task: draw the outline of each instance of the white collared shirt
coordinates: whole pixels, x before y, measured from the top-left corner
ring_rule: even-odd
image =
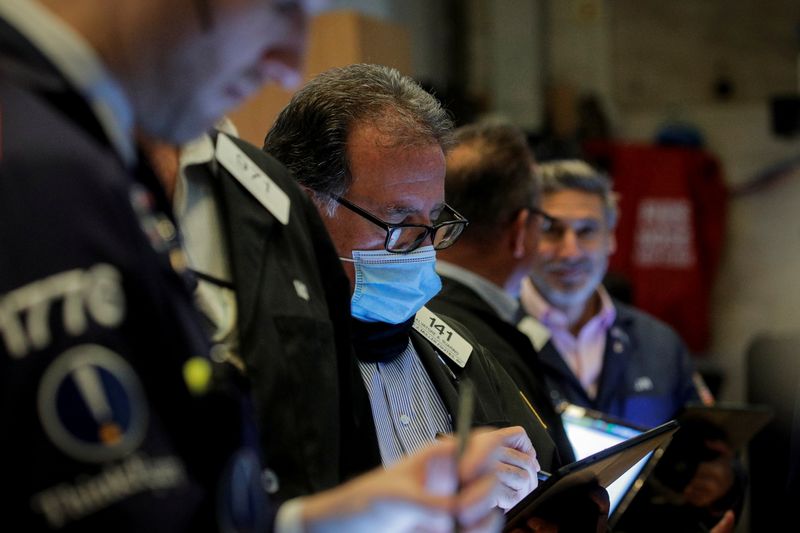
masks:
[[[453,426],[446,408],[428,373],[410,340],[404,351],[394,360],[383,363],[359,362],[360,371],[369,396],[383,466],[388,467],[432,442],[439,433],[448,434],[452,432]]]
[[[179,173],[175,188],[173,203],[174,212],[183,236],[183,246],[189,267],[197,276],[197,287],[195,291],[195,302],[210,324],[210,335],[214,343],[224,346],[226,356],[235,358],[234,364],[240,367],[237,321],[238,316],[229,256],[229,249],[220,209],[207,171],[192,172],[194,166],[210,165],[212,172],[216,171],[215,147],[210,136],[204,135],[182,147],[179,160]]]
[[[133,137],[134,113],[127,96],[117,81],[106,68],[95,51],[82,36],[37,2],[30,0],[1,0],[0,5],[0,16],[13,26],[32,43],[61,73],[72,86],[86,99],[114,148],[126,166],[131,167],[136,163],[136,152]]]

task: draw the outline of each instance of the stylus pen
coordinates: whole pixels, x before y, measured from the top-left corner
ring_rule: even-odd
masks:
[[[458,492],[461,492],[461,486],[460,475],[458,471],[464,453],[471,428],[474,405],[474,387],[472,383],[469,379],[465,378],[460,382],[459,391],[459,401],[456,424],[457,438],[456,465],[456,473],[458,477]],[[460,532],[457,510],[453,517],[453,531],[456,533]]]

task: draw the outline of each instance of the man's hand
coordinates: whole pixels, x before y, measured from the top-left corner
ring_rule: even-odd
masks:
[[[507,511],[518,503],[538,486],[537,472],[541,469],[534,448],[524,429],[518,426],[488,432],[476,438],[500,438],[501,446],[497,474],[500,484],[500,489],[496,503],[497,507]]]
[[[707,507],[727,494],[734,482],[734,474],[732,462],[733,452],[723,441],[706,441],[706,446],[711,450],[718,452],[719,456],[712,460],[700,463],[695,474],[684,490],[683,494],[688,504],[699,508]]]
[[[718,523],[710,530],[710,533],[733,533],[735,524],[735,516],[732,510],[727,510]]]
[[[394,532],[419,531],[434,533],[452,531],[455,516],[463,530],[472,533],[486,533],[499,531],[503,522],[502,514],[495,509],[499,484],[497,475],[498,459],[504,456],[504,436],[493,431],[480,430],[473,432],[459,466],[455,463],[456,441],[451,439],[435,443],[386,470],[377,469],[334,489],[315,495],[303,498],[302,517],[306,533],[324,533],[337,531],[360,532]]]

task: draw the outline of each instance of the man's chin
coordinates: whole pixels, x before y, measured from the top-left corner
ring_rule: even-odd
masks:
[[[586,295],[586,290],[582,287],[576,288],[554,290],[549,292],[548,297],[551,303],[559,307],[572,307],[578,305],[582,305],[588,298],[591,294]]]

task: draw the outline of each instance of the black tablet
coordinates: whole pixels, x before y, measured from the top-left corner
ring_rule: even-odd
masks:
[[[567,436],[572,446],[575,457],[579,460],[644,433],[646,429],[642,427],[601,412],[564,402],[558,408]],[[609,502],[608,527],[613,528],[620,519],[661,457],[660,449],[648,453],[633,466],[607,487]]]
[[[677,418],[686,431],[701,433],[707,439],[717,439],[725,441],[734,451],[740,450],[760,431],[770,422],[774,415],[771,408],[761,405],[724,403],[718,403],[710,406],[699,404],[687,404]]]
[[[518,504],[506,513],[507,522],[504,531],[510,531],[523,525],[527,519],[537,515],[537,511],[554,498],[569,489],[595,481],[606,488],[651,452],[667,445],[680,425],[673,420],[570,464],[561,467]]]

